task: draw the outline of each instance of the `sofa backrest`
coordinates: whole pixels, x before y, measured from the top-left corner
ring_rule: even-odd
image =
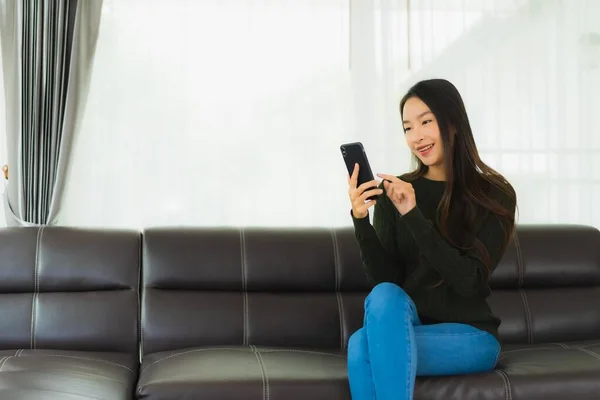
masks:
[[[198,346],[255,345],[310,347],[319,348],[345,348],[349,336],[362,325],[364,299],[371,287],[364,274],[358,248],[352,228],[326,229],[193,229],[158,228],[145,230],[143,247],[142,342],[144,354]],[[574,226],[520,226],[516,242],[511,244],[492,279],[493,294],[490,300],[491,307],[503,320],[500,330],[504,343],[523,343],[600,338],[600,232],[594,228]]]
[[[493,311],[502,318],[500,333],[504,343],[532,343],[600,339],[600,231],[592,227],[571,225],[531,225],[518,227],[516,238],[507,250],[491,281],[493,293],[489,301]]]
[[[167,229],[148,229],[144,233],[143,257],[144,263],[142,303],[142,345],[144,354],[196,346],[221,345],[240,345],[303,346],[339,348],[345,345],[349,334],[360,318],[362,299],[367,288],[361,267],[353,234],[350,230],[334,231],[323,229]]]
[[[127,352],[135,355],[138,350],[139,281],[141,236],[139,232],[106,231],[53,227],[20,227],[0,229],[0,349],[50,349]]]

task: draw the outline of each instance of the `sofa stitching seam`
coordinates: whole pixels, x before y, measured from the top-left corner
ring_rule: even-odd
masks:
[[[580,347],[573,347],[576,349],[580,351],[588,354],[599,360],[600,360],[600,354],[586,348]]]
[[[266,400],[270,400],[270,386],[267,369],[264,363],[264,361],[261,353],[257,350],[259,358],[260,358],[261,362],[263,365],[265,375],[266,383],[266,390],[267,388],[266,395]]]
[[[258,350],[255,345],[251,345],[250,347],[256,358],[261,372],[263,388],[262,399],[265,400],[269,400],[269,387],[268,380],[263,361],[259,351]]]
[[[142,303],[142,284],[143,286],[142,277],[142,265],[143,259],[142,254],[144,247],[144,240],[141,234],[140,236],[140,249],[138,252],[138,266],[137,289],[137,295],[138,307],[137,311],[138,327],[139,349],[139,353],[138,360],[141,364],[143,358],[144,350],[144,337],[143,333],[141,317]]]
[[[36,239],[36,250],[34,264],[34,292],[32,296],[31,317],[31,332],[30,345],[31,349],[35,349],[36,344],[35,325],[37,314],[37,302],[39,291],[39,262],[41,247],[41,242],[43,234],[44,226],[39,226]]]
[[[246,262],[245,233],[243,227],[240,231],[240,240],[241,262],[242,286],[242,297],[243,319],[243,337],[242,344],[247,346],[248,342],[248,298],[247,291]]]
[[[512,389],[509,377],[508,376],[504,371],[500,370],[496,370],[496,371],[502,378],[504,382],[505,388],[505,396],[506,400],[512,400]]]
[[[265,400],[266,386],[264,372],[261,367],[260,362],[260,360],[256,352],[253,351],[254,354],[258,364],[261,371],[262,387],[262,400]]]
[[[285,352],[296,353],[309,354],[320,355],[324,355],[344,358],[346,357],[344,355],[326,352],[314,351],[307,350],[291,349],[263,349],[262,352],[263,353]]]
[[[264,371],[265,378],[266,384],[266,400],[270,400],[270,386],[267,369],[262,356],[261,352],[255,347],[257,353],[260,359],[261,364]]]
[[[505,395],[505,400],[508,400],[508,386],[505,378],[503,374],[498,370],[494,371],[500,376],[502,380],[504,385]]]
[[[520,292],[524,308],[527,322],[527,336],[528,342],[529,344],[533,344],[533,335],[532,324],[531,313],[526,293],[525,292],[521,287],[518,292]]]
[[[339,262],[339,250],[337,241],[337,237],[333,228],[330,231],[331,234],[333,247],[334,265],[335,289],[338,306],[340,329],[340,348],[344,350],[346,341],[345,339],[344,330],[345,320],[343,312],[343,301],[342,296],[340,292],[341,286],[341,282],[339,270],[340,265]]]
[[[518,280],[518,287],[521,289],[524,283],[524,268],[520,243],[517,232],[515,232],[513,238],[513,240],[517,254],[517,258]]]
[[[14,357],[15,356],[7,356],[3,357],[0,363],[0,370],[1,372],[3,368],[5,363],[10,359]]]
[[[516,231],[513,238],[517,255],[518,283],[519,291],[520,292],[524,308],[526,319],[526,323],[527,339],[529,344],[533,344],[533,331],[531,313],[528,302],[526,294],[523,288],[524,282],[524,265],[522,255],[522,251],[519,239]]]
[[[339,293],[338,303],[340,310],[342,329],[341,327],[342,337],[342,344],[341,349],[346,349],[347,338],[346,329],[345,331],[346,319],[343,311],[344,309],[344,304],[343,297],[341,293]]]

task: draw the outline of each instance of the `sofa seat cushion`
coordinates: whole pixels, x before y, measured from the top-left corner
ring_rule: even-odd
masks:
[[[207,347],[157,353],[146,356],[143,361],[138,388],[138,399],[165,400],[187,398],[200,398],[204,400],[235,400],[239,399],[256,400],[298,400],[302,399],[327,400],[351,400],[348,384],[345,351],[335,350],[319,350],[287,348],[249,347]],[[419,378],[416,387],[415,399],[454,399],[458,400],[483,399],[506,399],[506,386],[502,377],[496,373],[459,377]]]
[[[345,352],[321,350],[272,348],[249,346],[239,347],[206,347],[150,354],[144,357],[138,387],[138,397],[142,399],[169,399],[196,398],[206,400],[231,400],[236,399],[259,400],[342,399],[350,399],[347,378]]]
[[[528,345],[505,345],[499,360],[498,369],[502,374],[510,391],[510,398],[514,400],[526,399],[537,400],[562,400],[567,399],[588,400],[600,398],[600,340]]]
[[[337,399],[350,400],[348,385],[345,352],[337,350],[322,350],[251,347],[215,347],[197,348],[151,354],[144,358],[138,389],[138,396],[142,399],[154,399],[201,398],[207,400],[251,399],[261,400],[306,399]],[[533,400],[563,400],[569,398],[584,400],[600,398],[600,340],[596,342],[576,342],[530,345],[506,345],[499,359],[498,368],[490,373],[459,376],[429,377],[418,377],[415,389],[415,400],[433,400],[437,399],[460,400],[492,399]]]
[[[415,393],[415,400],[432,400],[436,399],[459,400],[493,399],[504,400],[563,400],[567,399],[590,400],[600,398],[600,340],[592,342],[574,342],[528,345],[504,345],[496,370],[490,373],[458,376],[418,378]]]
[[[22,350],[0,351],[0,398],[16,400],[67,400],[104,399],[119,400],[131,399],[134,392],[137,373],[137,360],[135,356],[117,353],[107,353],[49,350]]]

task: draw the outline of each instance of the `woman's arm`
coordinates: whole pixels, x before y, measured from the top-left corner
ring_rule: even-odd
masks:
[[[373,224],[372,226],[368,217],[358,219],[352,216],[356,237],[359,245],[362,261],[366,272],[369,279],[375,283],[390,282],[401,284],[404,280],[405,276],[404,269],[401,263],[392,256],[386,247],[394,246],[396,241],[395,237],[396,227],[396,211],[385,194],[382,193],[374,207]]]
[[[501,223],[497,216],[491,213],[486,217],[476,237],[486,248],[490,257],[490,272],[474,251],[468,251],[464,255],[449,245],[433,227],[433,223],[424,217],[419,208],[415,207],[401,218],[413,235],[422,254],[439,273],[455,292],[463,296],[469,296],[477,293],[488,286],[488,276],[497,266],[503,255],[504,247],[504,231]],[[506,200],[501,202],[514,216],[516,206],[513,201]]]

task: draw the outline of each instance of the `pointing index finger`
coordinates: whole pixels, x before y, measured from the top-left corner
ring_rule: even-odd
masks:
[[[378,173],[377,176],[385,180],[387,180],[394,183],[402,182],[400,179],[395,176],[387,174],[382,174]]]

